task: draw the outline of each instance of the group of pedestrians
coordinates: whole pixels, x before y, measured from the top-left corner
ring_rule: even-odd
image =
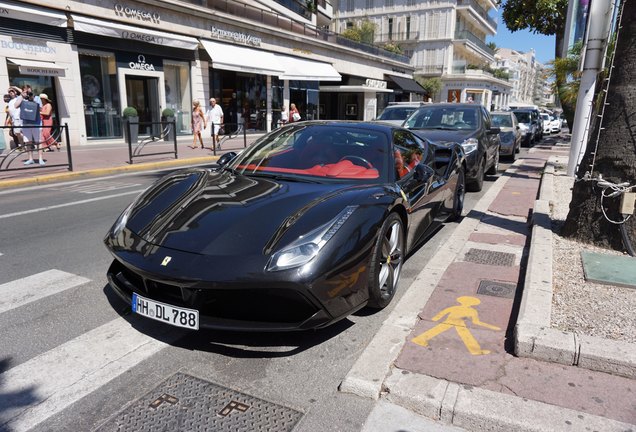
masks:
[[[203,149],[205,148],[202,135],[202,131],[210,125],[210,130],[213,146],[219,149],[221,148],[220,144],[219,135],[224,125],[224,114],[220,105],[218,105],[215,98],[210,98],[209,102],[210,106],[206,112],[203,111],[198,100],[193,101],[192,118],[193,142],[191,148],[193,149],[197,148],[197,140],[200,144],[200,148]]]
[[[61,146],[52,135],[53,117],[53,107],[48,94],[35,95],[30,85],[25,85],[21,88],[16,86],[10,87],[4,97],[6,108],[5,126],[10,127],[9,134],[13,141],[13,146],[27,152],[28,158],[23,165],[30,165],[35,164],[34,153],[37,149],[39,165],[46,165],[43,156],[43,151],[53,151],[50,147],[54,147],[59,151]]]

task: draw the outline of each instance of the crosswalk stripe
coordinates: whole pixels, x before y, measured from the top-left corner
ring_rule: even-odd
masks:
[[[90,282],[90,280],[86,278],[59,270],[53,269],[0,285],[0,313],[10,310],[77,286]]]
[[[8,429],[14,432],[27,431],[76,402],[156,353],[175,340],[179,333],[177,329],[161,329],[164,335],[157,335],[157,326],[143,322],[136,330],[124,318],[118,318],[13,368],[0,375],[3,396],[12,396],[0,398],[0,430]],[[154,330],[154,338],[141,332],[150,332]],[[163,341],[157,340],[155,336],[160,336]]]

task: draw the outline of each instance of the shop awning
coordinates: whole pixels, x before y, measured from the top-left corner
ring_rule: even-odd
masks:
[[[64,77],[66,69],[62,66],[60,66],[52,62],[37,61],[9,58],[6,59],[14,64],[19,66],[19,70],[21,74],[26,75],[53,76]]]
[[[406,92],[422,94],[427,93],[414,79],[408,78],[392,75],[387,75],[387,77],[397,85],[401,89]]]
[[[14,3],[4,1],[0,1],[0,8],[3,18],[17,19],[18,20],[38,23],[56,27],[67,27],[67,17],[62,13],[51,10],[38,8],[31,5],[26,6]]]
[[[281,79],[307,81],[341,81],[341,76],[331,64],[295,57],[276,54],[277,59],[284,68],[285,72],[277,77]]]
[[[144,42],[159,45],[191,50],[197,49],[199,44],[197,39],[190,37],[143,28],[130,26],[113,22],[102,21],[80,16],[73,15],[74,27],[77,31],[103,36],[119,38],[140,42]]]
[[[226,44],[208,40],[201,40],[201,42],[212,59],[214,67],[218,69],[267,75],[278,76],[284,72],[284,69],[278,60],[276,54],[239,45]]]
[[[346,93],[366,92],[385,93],[393,93],[393,90],[389,89],[385,89],[367,86],[357,85],[342,85],[340,86],[320,86],[319,90],[327,92]]]

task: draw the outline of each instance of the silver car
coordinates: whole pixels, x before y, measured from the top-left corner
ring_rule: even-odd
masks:
[[[505,112],[491,112],[492,126],[500,128],[500,134],[499,134],[501,143],[500,150],[500,154],[514,161],[518,152],[520,151],[522,135],[516,116],[513,112]]]

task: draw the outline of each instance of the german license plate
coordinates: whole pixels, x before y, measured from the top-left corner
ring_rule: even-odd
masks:
[[[149,299],[143,297],[133,292],[132,301],[132,311],[143,316],[172,325],[179,327],[197,330],[199,329],[199,312],[196,310],[178,307]]]

